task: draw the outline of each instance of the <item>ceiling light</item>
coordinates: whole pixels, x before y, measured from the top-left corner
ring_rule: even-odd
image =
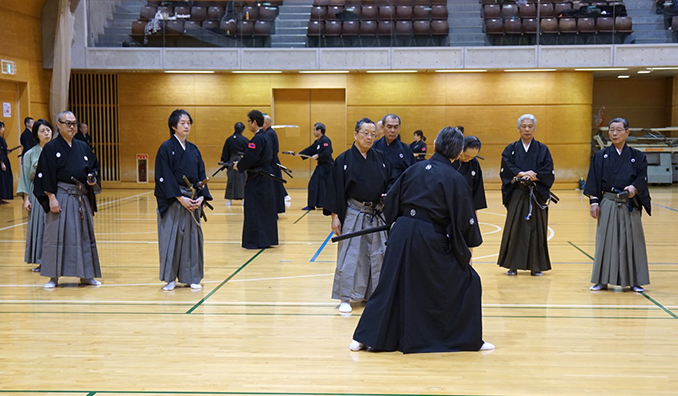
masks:
[[[366,73],[416,73],[419,71],[415,70],[367,70]]]
[[[625,79],[630,78],[630,75],[620,75],[616,77],[620,79]]]
[[[342,70],[310,70],[308,71],[299,71],[300,74],[348,74],[349,72],[350,71]]]
[[[506,72],[552,72],[558,70],[554,68],[550,69],[509,69],[503,70]]]
[[[198,70],[192,70],[194,71],[188,70],[165,70],[164,73],[175,74],[214,74],[215,72],[216,71]]]
[[[629,69],[627,68],[576,68],[573,70],[578,71],[626,71]]]
[[[487,70],[485,69],[459,69],[455,70],[435,70],[435,72],[440,73],[478,73],[487,72]]]
[[[651,73],[651,70],[641,70],[636,73],[640,74],[647,74]]]
[[[237,74],[281,74],[282,72],[283,71],[279,71],[271,70],[270,71],[264,70],[255,71],[253,70],[248,71],[238,70],[234,70],[236,71],[232,71],[232,73]]]
[[[650,67],[652,68],[648,68],[653,71],[658,70],[678,70],[678,67]]]

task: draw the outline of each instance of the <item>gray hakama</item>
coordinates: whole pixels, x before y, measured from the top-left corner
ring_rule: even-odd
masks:
[[[648,263],[643,229],[641,219],[641,211],[636,209],[629,212],[627,202],[621,202],[619,206],[615,201],[616,193],[604,193],[600,206],[600,214],[597,225],[595,254],[591,282],[595,284],[608,284],[624,286],[640,286],[649,284]]]
[[[43,252],[43,238],[45,227],[45,219],[46,215],[36,197],[31,193],[29,198],[32,208],[29,214],[27,225],[27,232],[25,254],[24,262],[31,264],[41,264]]]
[[[204,276],[203,234],[200,223],[200,214],[201,208],[191,212],[184,208],[179,201],[175,201],[168,209],[164,216],[161,216],[159,210],[157,219],[160,262],[159,280],[166,282],[172,282],[178,279],[179,283],[190,284],[199,284]],[[189,192],[187,196],[191,197]]]
[[[360,301],[368,299],[373,292],[379,281],[387,237],[386,231],[382,231],[340,241],[338,245],[338,253],[337,266],[334,278],[332,294],[333,299]],[[373,209],[363,206],[357,201],[349,198],[346,216],[342,224],[342,234],[358,231],[369,228],[381,226],[385,224],[381,217],[373,215]]]
[[[82,189],[73,184],[58,182],[56,196],[61,208],[61,213],[54,213],[50,211],[45,217],[41,271],[42,276],[53,277],[70,276],[82,278],[101,278],[101,271],[94,232],[92,211],[89,200]]]
[[[232,166],[227,168],[227,184],[225,192],[225,199],[229,199],[242,200],[245,195],[245,190],[246,174],[235,170]],[[234,162],[239,161],[243,157],[239,155],[233,155],[229,160]]]

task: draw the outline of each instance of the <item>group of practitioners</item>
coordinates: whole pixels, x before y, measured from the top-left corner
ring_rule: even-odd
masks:
[[[478,155],[482,144],[476,136],[464,136],[462,127],[443,127],[434,140],[435,153],[428,158],[422,131],[415,131],[415,142],[409,146],[400,140],[401,117],[390,113],[377,123],[366,117],[355,122],[353,145],[333,160],[331,142],[322,123],[313,126],[314,142],[296,155],[318,162],[310,181],[306,211],[319,208],[331,219],[331,231],[343,238],[339,243],[331,297],[340,301],[339,312],[351,313],[353,303],[367,302],[350,345],[350,350],[401,351],[405,353],[491,350],[495,346],[482,340],[481,281],[472,264],[473,248],[483,243],[476,212],[487,207]],[[50,280],[44,288],[57,288],[61,276],[79,277],[82,285],[100,285],[101,273],[92,220],[96,207],[95,194],[100,190],[99,163],[89,144],[74,137],[78,123],[73,112],[65,111],[56,116],[58,135],[47,120],[31,121],[30,130],[35,146],[23,152],[21,178],[17,191],[29,213],[25,262],[38,264],[37,270]],[[630,127],[625,119],[615,118],[609,123],[610,146],[594,154],[584,192],[590,199],[590,214],[598,223],[591,291],[605,290],[610,283],[642,292],[650,280],[641,217],[643,208],[650,215],[650,199],[647,182],[647,161],[643,153],[626,145]],[[173,291],[178,283],[200,290],[204,271],[203,235],[200,221],[211,198],[203,159],[198,147],[187,139],[194,121],[186,110],[174,110],[168,118],[169,137],[158,149],[155,165],[155,190],[160,263],[159,279],[166,283],[162,290]],[[519,116],[517,126],[520,138],[503,149],[501,166],[502,202],[507,211],[498,262],[513,277],[520,269],[538,277],[551,268],[547,241],[548,213],[555,173],[548,147],[534,139],[537,121],[533,114]],[[277,215],[285,210],[285,192],[278,155],[279,142],[270,117],[255,109],[247,113],[247,125],[235,123],[233,135],[226,139],[221,159],[228,170],[227,200],[244,200],[243,249],[262,249],[278,245]],[[2,138],[0,156],[3,172],[8,163],[6,144]],[[245,126],[253,135],[250,140],[242,136]]]

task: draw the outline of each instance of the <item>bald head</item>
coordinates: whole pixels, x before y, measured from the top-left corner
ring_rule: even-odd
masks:
[[[268,115],[265,115],[264,118],[264,123],[263,128],[266,129],[270,128],[272,126],[273,122],[272,118]]]

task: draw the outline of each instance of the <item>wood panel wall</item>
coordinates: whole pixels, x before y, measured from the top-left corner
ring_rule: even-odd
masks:
[[[593,110],[596,114],[601,107],[605,105],[605,125],[612,119],[618,117],[626,118],[632,127],[663,127],[674,125],[671,121],[672,102],[676,102],[672,99],[672,91],[673,78],[665,78],[643,78],[621,79],[615,78],[595,79],[593,85]]]
[[[333,141],[337,155],[353,143],[353,126],[359,118],[366,116],[376,120],[391,112],[399,114],[402,119],[401,137],[409,145],[414,130],[422,128],[431,146],[437,132],[445,126],[465,125],[467,134],[477,135],[483,142],[482,156],[487,158],[482,164],[488,186],[496,185],[501,152],[506,145],[520,137],[515,122],[523,113],[533,113],[538,119],[536,139],[549,145],[555,162],[558,182],[570,187],[587,172],[590,152],[591,118],[593,80],[591,73],[571,72],[549,73],[415,74],[281,75],[235,75],[231,74],[187,75],[143,73],[119,74],[121,173],[123,183],[136,181],[135,154],[149,154],[149,164],[153,165],[156,152],[160,144],[170,136],[166,120],[173,109],[183,108],[191,113],[195,121],[189,140],[198,145],[206,162],[208,173],[216,169],[224,139],[231,134],[233,124],[238,121],[244,122],[248,111],[255,108],[274,115],[276,119],[285,118],[275,110],[274,91],[288,89],[345,89],[344,132],[328,129],[328,135]],[[299,150],[309,144],[310,129],[282,139],[281,150]],[[309,122],[324,122],[312,113]]]

